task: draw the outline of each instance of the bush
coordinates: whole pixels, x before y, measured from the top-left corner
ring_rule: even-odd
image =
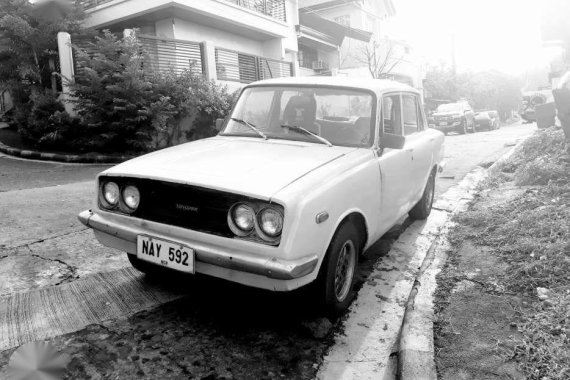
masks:
[[[106,30],[101,37],[97,37],[92,44],[91,54],[76,48],[78,52],[78,65],[81,69],[72,88],[72,93],[75,98],[74,103],[84,125],[83,132],[88,138],[82,140],[82,145],[93,150],[125,153],[147,151],[187,141],[214,135],[215,131],[212,127],[216,118],[225,116],[231,108],[236,96],[228,93],[227,89],[205,79],[200,75],[194,74],[191,69],[179,73],[173,70],[157,71],[147,64],[148,56],[139,42],[131,37],[120,39]]]
[[[45,94],[39,94],[32,96],[30,102],[31,106],[25,120],[22,107],[18,109],[17,117],[21,119],[18,123],[18,131],[23,140],[39,148],[46,148],[62,150],[71,149],[75,147],[74,140],[80,136],[81,130],[79,119],[71,117],[64,109],[63,105],[50,91]]]

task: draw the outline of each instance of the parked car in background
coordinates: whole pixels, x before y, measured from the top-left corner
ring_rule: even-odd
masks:
[[[474,131],[475,122],[473,110],[467,101],[459,101],[461,102],[443,104],[439,105],[436,110],[432,115],[435,128],[447,134],[449,132],[456,132],[463,135],[469,131]]]
[[[483,110],[475,112],[475,131],[479,131],[483,129],[489,130],[495,130],[500,128],[500,120],[497,111],[493,110]]]
[[[444,135],[439,131],[428,129],[419,92],[411,87],[391,81],[307,77],[275,79],[253,83],[244,88],[229,118],[224,121],[218,136],[184,144],[145,155],[109,169],[98,175],[94,207],[79,214],[80,221],[93,229],[100,243],[125,252],[134,267],[152,276],[168,271],[204,274],[255,287],[276,291],[288,291],[313,283],[329,314],[344,312],[355,295],[353,287],[359,256],[406,214],[415,219],[427,219],[432,205],[436,175],[442,164]]]

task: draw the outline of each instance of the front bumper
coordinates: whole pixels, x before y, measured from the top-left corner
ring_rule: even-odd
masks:
[[[462,121],[454,121],[452,122],[447,122],[447,125],[440,125],[440,122],[435,122],[435,129],[442,131],[452,131],[457,129],[457,128],[462,126]]]
[[[98,239],[101,235],[104,240],[103,244],[132,253],[136,253],[137,235],[150,235],[168,240],[175,240],[188,245],[194,249],[197,264],[202,263],[230,270],[262,276],[275,280],[292,280],[301,278],[313,272],[318,264],[318,255],[313,255],[291,260],[287,260],[252,254],[243,251],[237,252],[229,248],[201,241],[197,239],[184,239],[174,232],[181,229],[176,227],[169,227],[164,229],[166,233],[158,232],[159,228],[149,228],[152,226],[156,227],[159,223],[138,220],[128,224],[118,222],[112,218],[108,218],[103,214],[95,213],[91,210],[86,210],[77,215],[80,222],[96,231]],[[248,284],[253,286],[266,287],[255,284]],[[246,281],[238,281],[246,284]],[[229,276],[219,276],[225,278]]]
[[[491,127],[492,123],[490,120],[482,120],[480,121],[475,121],[475,126],[478,127]]]

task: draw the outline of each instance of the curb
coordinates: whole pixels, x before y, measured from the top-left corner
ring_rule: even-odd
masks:
[[[70,154],[65,154],[47,153],[31,150],[27,150],[11,147],[1,142],[0,143],[0,152],[4,153],[11,156],[20,157],[26,159],[30,159],[71,163],[105,163],[114,164],[123,162],[136,157],[137,156],[115,156],[107,155],[85,154],[78,155]]]
[[[478,173],[482,173],[464,188],[469,195],[461,199],[461,204],[456,207],[447,210],[448,218],[438,235],[434,238],[418,273],[408,299],[400,333],[397,378],[404,380],[428,379],[437,380],[437,373],[434,356],[434,348],[433,325],[434,318],[433,301],[433,295],[437,287],[436,276],[444,265],[447,258],[447,243],[446,239],[447,231],[452,223],[451,219],[456,213],[464,211],[475,197],[476,193],[474,190],[479,183],[486,178],[492,169],[512,156],[518,148],[531,135],[520,141],[511,149],[502,156],[484,172],[476,169],[468,174],[457,186],[462,187],[461,185],[469,176]],[[448,202],[441,198],[439,203],[444,205]]]

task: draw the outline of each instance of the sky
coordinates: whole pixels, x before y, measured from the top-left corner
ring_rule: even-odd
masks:
[[[415,52],[432,65],[443,61],[450,65],[452,54],[452,40],[455,40],[455,55],[458,70],[470,70],[475,71],[493,69],[516,75],[530,69],[544,66],[548,56],[554,52],[542,49],[540,35],[540,14],[537,0],[392,0],[396,9],[396,16],[390,21],[389,32],[393,37],[405,39],[413,46]]]

